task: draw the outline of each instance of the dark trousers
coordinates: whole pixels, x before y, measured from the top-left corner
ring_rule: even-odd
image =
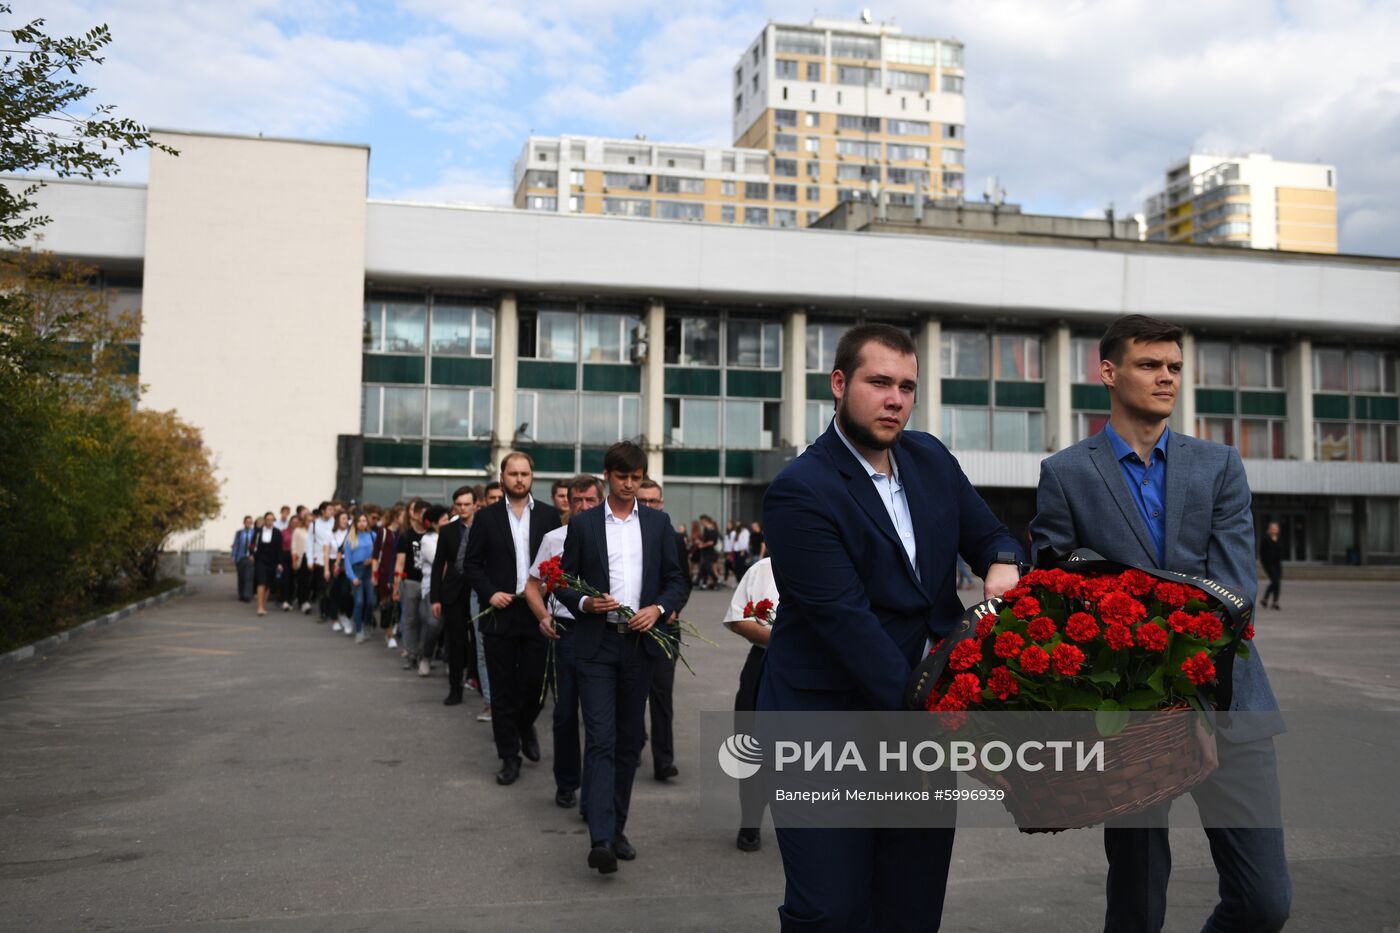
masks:
[[[676,659],[663,657],[654,659],[653,669],[648,698],[650,718],[650,739],[654,771],[658,772],[674,764],[673,699]]]
[[[696,582],[697,587],[714,586],[717,581],[714,574],[715,552],[713,548],[699,550],[698,567],[698,576]]]
[[[460,694],[463,688],[468,657],[475,654],[474,633],[469,614],[469,602],[462,600],[442,604],[441,618],[440,622],[442,635],[445,640],[448,666],[448,677],[450,692]],[[431,657],[431,648],[428,648],[423,657]]]
[[[953,828],[883,829],[779,829],[777,835],[786,877],[784,904],[778,909],[782,930],[882,933],[898,931],[937,931],[940,925],[948,870],[955,832]]]
[[[300,567],[293,573],[294,589],[294,597],[293,602],[299,606],[300,604],[310,602],[313,585],[311,568],[304,560]]]
[[[254,576],[255,566],[252,557],[245,557],[236,563],[238,598],[242,601],[250,601],[253,597]]]
[[[294,600],[296,589],[295,577],[292,567],[292,559],[290,553],[284,553],[281,559],[280,593],[280,602],[290,603]]]
[[[741,672],[734,707],[736,713],[750,713],[756,710],[759,686],[767,650],[756,645],[752,645]],[[739,782],[741,812],[741,828],[757,829],[761,824],[767,800],[767,789],[759,774],[753,778]],[[736,732],[745,731],[740,721],[743,717],[736,717]]]
[[[1219,879],[1220,900],[1202,928],[1202,933],[1272,933],[1282,928],[1289,915],[1292,889],[1285,856],[1275,754],[1272,737],[1245,743],[1218,741],[1219,769],[1191,792],[1200,812]],[[1166,803],[1155,816],[1161,827],[1105,828],[1104,845],[1108,860],[1106,933],[1159,933],[1164,923],[1171,862]],[[1270,828],[1229,828],[1243,825]]]
[[[578,684],[585,730],[584,802],[592,841],[611,840],[625,831],[632,789],[644,741],[644,712],[651,685],[654,660],[645,650],[641,640],[648,636],[605,631],[594,657],[577,659]],[[494,667],[492,673],[493,697],[496,690]]]
[[[1281,589],[1281,567],[1277,568],[1265,568],[1269,583],[1260,602],[1261,606],[1268,605],[1271,596],[1275,604],[1277,604]]]
[[[325,568],[321,565],[314,565],[309,568],[309,600],[312,604],[317,606],[320,619],[325,620],[327,617],[326,612],[325,597],[329,582],[325,578]]]
[[[544,636],[537,631],[526,635],[483,634],[491,691],[492,729],[499,759],[520,757],[522,737],[531,731],[541,709],[548,648]]]
[[[582,755],[579,730],[579,693],[573,632],[561,626],[572,626],[573,620],[564,619],[557,630],[561,637],[553,643],[553,662],[550,678],[555,698],[552,716],[552,731],[554,751],[553,771],[557,789],[561,791],[576,791],[582,786]]]

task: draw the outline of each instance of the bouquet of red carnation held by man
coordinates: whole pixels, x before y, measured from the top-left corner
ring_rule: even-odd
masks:
[[[1002,770],[998,779],[1010,788],[1003,802],[1022,828],[1087,826],[1140,811],[1186,792],[1209,775],[1212,768],[1209,708],[1229,710],[1230,674],[1235,658],[1247,659],[1254,630],[1246,602],[1216,582],[1167,571],[1126,567],[1082,549],[1065,556],[1049,555],[1001,596],[972,607],[915,670],[908,692],[909,707],[934,713],[944,731],[967,731],[976,740],[1004,730],[987,725],[1000,719],[1017,721],[1023,737],[1027,722],[1049,722],[1044,717],[981,717],[982,712],[1046,713],[1080,710],[1086,737],[1103,743],[1102,769],[1037,768],[1038,760]]]
[[[691,674],[695,674],[682,651],[685,643],[684,636],[690,635],[714,647],[719,646],[704,636],[693,624],[677,617],[671,624],[659,623],[648,629],[645,635],[660,645],[666,658],[683,664]],[[601,597],[605,594],[578,576],[567,574],[562,567],[562,557],[556,556],[541,563],[538,568],[539,577],[548,593],[563,588],[573,589],[589,597]],[[635,609],[624,605],[616,610],[622,621],[628,621],[635,613]]]

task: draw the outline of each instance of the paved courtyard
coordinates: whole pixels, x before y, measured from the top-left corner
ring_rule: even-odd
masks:
[[[755,855],[736,852],[732,834],[706,825],[695,792],[700,760],[698,711],[729,709],[746,645],[716,625],[730,593],[695,593],[686,617],[713,625],[719,649],[697,644],[690,652],[700,676],[676,675],[678,780],[657,784],[645,753],[628,830],[640,857],[606,878],[586,870],[587,833],[576,814],[555,807],[546,728],[544,759],[510,788],[497,787],[489,726],[475,721],[478,704],[444,708],[445,680],[402,673],[395,653],[373,641],[360,647],[302,615],[274,613],[261,620],[234,598],[231,577],[197,579],[198,591],[66,645],[47,657],[0,670],[0,930],[284,929],[289,930],[774,930],[783,874],[771,831]],[[1400,709],[1400,583],[1287,583],[1284,610],[1261,618],[1259,642],[1284,707]],[[959,831],[943,929],[953,931],[1094,931],[1101,928],[1103,859],[1097,830],[1027,838],[1003,829]],[[1295,831],[1288,838],[1295,892],[1291,930],[1400,933],[1400,840],[1387,833]],[[1214,874],[1201,833],[1175,832],[1168,931],[1197,931],[1213,902]]]

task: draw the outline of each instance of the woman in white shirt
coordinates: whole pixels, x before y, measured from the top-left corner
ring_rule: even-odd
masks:
[[[776,616],[779,596],[773,576],[770,559],[764,558],[750,567],[740,580],[723,620],[725,626],[750,642],[752,646],[741,673],[735,700],[735,713],[753,712],[756,708],[757,694],[773,620]],[[741,826],[736,838],[736,847],[745,852],[757,851],[761,845],[760,826],[765,805],[766,791],[760,780],[740,782]],[[766,600],[771,604],[771,609],[761,615],[754,612],[754,608]],[[736,731],[743,731],[739,722],[747,717],[736,716]]]

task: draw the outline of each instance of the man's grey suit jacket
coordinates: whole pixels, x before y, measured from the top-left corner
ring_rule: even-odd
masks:
[[[1216,580],[1253,605],[1256,595],[1255,545],[1250,491],[1240,456],[1234,448],[1172,432],[1167,445],[1165,511],[1165,562],[1160,561],[1107,435],[1102,432],[1043,460],[1037,496],[1037,514],[1030,526],[1035,551],[1048,547],[1060,552],[1086,547],[1114,562],[1174,571]],[[1263,715],[1239,717],[1221,735],[1238,742],[1284,732],[1279,710],[1255,642],[1250,644],[1250,658],[1234,661],[1232,710]]]

